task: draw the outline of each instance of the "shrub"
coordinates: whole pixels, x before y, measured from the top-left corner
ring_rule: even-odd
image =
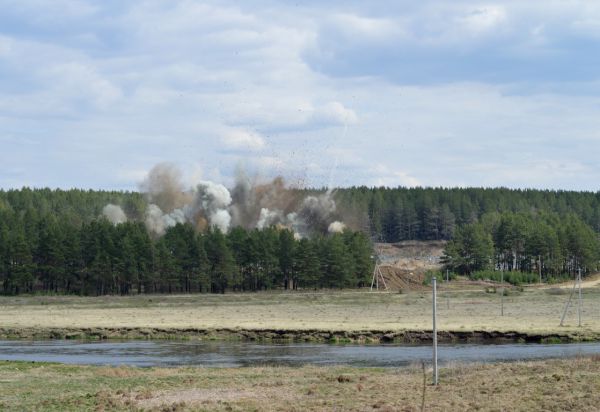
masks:
[[[473,280],[485,280],[497,282],[500,282],[503,276],[504,281],[513,285],[517,285],[529,283],[535,283],[539,280],[539,276],[535,273],[521,272],[504,272],[504,276],[500,271],[488,270],[483,271],[478,271],[471,274],[470,278]]]
[[[566,282],[570,280],[573,280],[573,277],[568,274],[560,274],[558,275],[554,275],[546,280],[548,284],[553,284]]]
[[[431,285],[431,280],[434,276],[437,278],[438,284],[446,281],[446,271],[444,270],[429,270],[425,272],[425,277],[423,281],[423,285],[427,285],[425,286]],[[449,271],[448,276],[449,280],[454,280],[457,278],[457,274]]]

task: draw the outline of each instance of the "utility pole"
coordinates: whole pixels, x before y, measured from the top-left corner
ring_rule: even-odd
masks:
[[[582,325],[581,319],[582,301],[582,296],[581,281],[582,283],[581,274],[581,268],[579,268],[578,273],[578,322],[578,326],[581,327]]]
[[[503,280],[504,270],[502,267],[501,272],[501,316],[505,315],[504,314],[504,282]]]
[[[437,333],[437,282],[436,277],[432,277],[433,297],[433,384],[437,386],[438,384],[438,368]]]
[[[446,274],[446,286],[449,290],[449,270],[447,267]],[[450,308],[449,301],[449,292],[447,289],[446,294],[447,310],[451,309]]]

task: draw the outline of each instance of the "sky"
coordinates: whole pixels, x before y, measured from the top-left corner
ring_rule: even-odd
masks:
[[[229,185],[240,168],[268,179],[279,174],[296,186],[473,186],[600,191],[600,1],[500,1],[287,1],[249,0],[239,1],[145,0],[126,2],[118,0],[0,0],[0,188],[36,187],[135,190],[152,165],[167,161],[181,167],[187,183],[209,178]]]

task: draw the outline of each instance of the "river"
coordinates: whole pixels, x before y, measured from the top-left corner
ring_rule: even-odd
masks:
[[[399,367],[431,360],[431,345],[340,345],[301,343],[287,344],[267,344],[247,342],[199,341],[103,341],[99,342],[59,340],[45,341],[0,341],[0,360],[11,360],[45,362],[57,362],[70,364],[152,366],[169,366],[239,367],[265,365],[283,365],[292,366],[309,364],[318,365],[346,365],[372,367]],[[454,362],[470,363],[477,362],[484,363],[571,357],[581,355],[600,354],[600,343],[571,343],[567,344],[460,344],[439,346],[439,360],[442,365]]]

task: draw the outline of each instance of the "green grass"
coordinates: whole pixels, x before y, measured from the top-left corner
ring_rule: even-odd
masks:
[[[393,331],[412,330],[431,330],[431,292],[427,290],[403,293],[379,293],[362,290],[355,291],[281,292],[211,295],[76,297],[52,296],[0,297],[0,328],[7,334],[22,330],[55,329],[75,333],[85,328],[158,329],[166,331],[164,336],[171,336],[181,329],[217,329],[262,330],[270,329],[295,331],[312,330],[360,331],[364,330]],[[500,316],[500,293],[486,293],[486,286],[465,285],[459,282],[439,285],[438,324],[441,331],[513,331],[532,334],[580,335],[578,339],[597,339],[600,333],[600,290],[594,286],[583,290],[583,328],[577,328],[575,304],[567,314],[565,327],[559,327],[560,318],[570,291],[567,287],[509,289],[504,299],[504,316]]]
[[[439,387],[430,386],[431,370],[425,371],[426,386],[420,365],[401,369],[339,367],[257,367],[233,369],[191,368],[149,368],[74,366],[44,363],[0,362],[0,410],[63,411],[79,410],[102,411],[134,411],[139,410],[168,411],[328,411],[333,410],[356,411],[419,411],[425,390],[425,411],[475,410],[488,411],[516,410],[596,410],[600,400],[600,356],[587,358],[487,365],[452,365],[441,369]]]

